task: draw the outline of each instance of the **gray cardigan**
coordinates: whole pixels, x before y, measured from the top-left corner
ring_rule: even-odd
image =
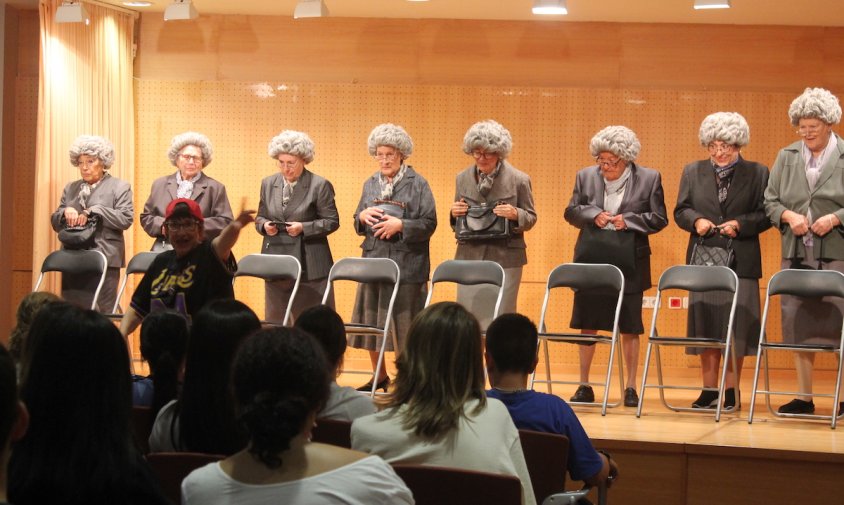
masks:
[[[428,182],[409,165],[405,174],[401,181],[395,186],[391,200],[406,203],[405,213],[403,219],[403,231],[396,240],[382,240],[374,237],[371,228],[360,223],[357,216],[363,210],[372,206],[374,200],[380,198],[379,173],[376,173],[365,181],[360,201],[354,214],[354,226],[357,234],[364,236],[361,246],[364,257],[379,257],[393,259],[399,265],[401,276],[401,283],[423,283],[428,280],[430,272],[430,259],[429,248],[430,238],[436,229],[437,221],[435,202]]]

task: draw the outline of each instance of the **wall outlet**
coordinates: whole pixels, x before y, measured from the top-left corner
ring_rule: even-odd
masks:
[[[643,309],[654,309],[656,305],[656,297],[654,296],[643,296],[643,298],[642,305]]]
[[[681,297],[669,297],[668,300],[668,305],[669,309],[681,309],[682,307],[682,301]]]

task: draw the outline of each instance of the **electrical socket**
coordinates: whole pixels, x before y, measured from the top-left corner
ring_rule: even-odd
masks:
[[[643,296],[642,305],[643,309],[654,309],[656,305],[656,297],[654,296]]]

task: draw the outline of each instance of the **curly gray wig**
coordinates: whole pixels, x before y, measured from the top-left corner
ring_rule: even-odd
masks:
[[[282,154],[288,154],[298,157],[306,164],[312,163],[314,156],[314,143],[306,133],[292,130],[285,130],[270,140],[268,147],[268,153],[271,158],[276,159]]]
[[[620,158],[630,162],[635,161],[641,149],[641,145],[635,133],[630,129],[624,126],[608,126],[597,133],[590,141],[590,150],[593,157],[597,157],[601,152],[611,152]]]
[[[839,123],[842,115],[842,110],[837,97],[827,90],[822,88],[806,88],[802,94],[793,100],[789,108],[788,112],[792,125],[797,126],[800,119],[816,118],[830,125]]]
[[[500,159],[506,159],[509,155],[512,149],[512,138],[510,132],[499,123],[493,120],[485,120],[474,124],[469,128],[464,137],[463,142],[463,149],[464,153],[469,154],[476,150],[481,150],[488,153],[495,153]]]
[[[78,167],[79,163],[79,156],[86,155],[96,157],[103,163],[104,170],[108,170],[113,164],[114,160],[114,149],[112,144],[108,139],[98,136],[82,135],[75,139],[69,150],[69,156],[70,162],[74,167]]]
[[[413,141],[403,127],[389,123],[385,123],[375,127],[370,134],[368,140],[368,151],[371,156],[375,156],[377,147],[382,146],[386,146],[393,147],[401,153],[403,159],[409,158],[413,151]]]
[[[749,130],[749,126],[744,117],[740,114],[736,112],[717,112],[707,116],[701,123],[699,133],[699,138],[701,145],[705,147],[715,141],[720,141],[724,143],[741,147],[746,146],[749,142],[750,135]]]
[[[176,161],[181,150],[185,147],[191,145],[195,146],[201,150],[203,158],[203,168],[211,164],[213,153],[213,148],[209,139],[203,134],[189,131],[175,136],[171,141],[171,144],[167,154],[170,161],[173,166],[177,166]]]

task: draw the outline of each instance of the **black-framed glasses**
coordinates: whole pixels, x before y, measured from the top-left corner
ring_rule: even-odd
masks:
[[[185,221],[169,222],[165,223],[165,226],[169,231],[174,232],[189,230],[197,226],[199,221],[193,220]]]

